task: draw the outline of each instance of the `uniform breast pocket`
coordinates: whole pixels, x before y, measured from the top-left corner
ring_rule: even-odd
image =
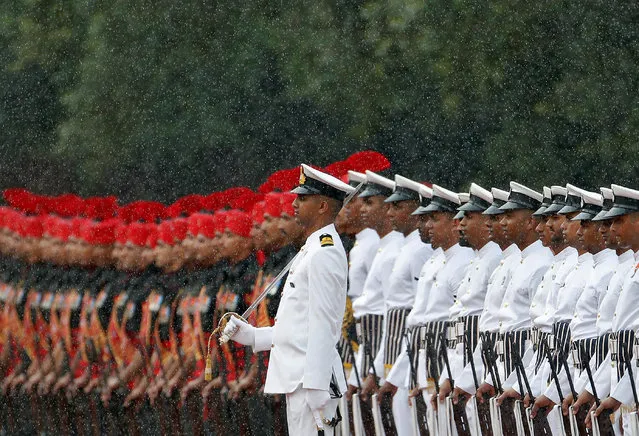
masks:
[[[306,309],[308,305],[308,295],[305,293],[301,284],[289,281],[285,291],[283,294],[282,299],[280,305],[287,311],[299,312]],[[291,283],[292,283],[296,286],[291,286]]]

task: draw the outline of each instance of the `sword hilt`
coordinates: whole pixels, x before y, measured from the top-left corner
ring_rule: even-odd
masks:
[[[217,326],[210,335],[207,344],[206,364],[205,371],[205,381],[212,381],[212,360],[210,356],[211,348],[211,341],[214,336],[223,332],[230,318],[234,316],[240,319],[245,322],[247,321],[241,316],[234,312],[228,312],[223,314],[219,321]],[[225,344],[230,340],[230,336],[225,334],[221,334],[219,340],[219,344]]]
[[[215,328],[210,336],[209,341],[213,335],[220,335],[219,342],[223,344],[229,341],[230,337],[228,335],[222,334],[228,322],[232,316],[236,317],[241,320],[248,323],[248,322],[245,318],[234,312],[227,312],[222,315],[218,323],[218,326]]]

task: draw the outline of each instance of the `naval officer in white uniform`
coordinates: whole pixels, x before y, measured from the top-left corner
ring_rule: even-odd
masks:
[[[223,333],[240,344],[252,346],[255,352],[271,350],[264,392],[268,394],[286,394],[288,427],[290,435],[315,435],[322,429],[325,435],[333,435],[338,397],[346,388],[341,360],[336,347],[340,336],[346,298],[348,269],[346,253],[333,223],[343,203],[344,197],[356,189],[333,177],[306,165],[302,165],[299,185],[292,192],[298,194],[293,204],[296,219],[305,230],[307,238],[288,274],[273,327],[256,328],[232,316]]]

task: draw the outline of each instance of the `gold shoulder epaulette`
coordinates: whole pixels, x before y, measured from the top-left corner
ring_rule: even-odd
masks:
[[[332,236],[329,234],[323,234],[319,236],[320,240],[320,245],[323,247],[329,246],[333,246],[334,244],[334,242]]]

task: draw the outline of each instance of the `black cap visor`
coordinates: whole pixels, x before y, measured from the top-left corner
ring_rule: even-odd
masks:
[[[389,197],[393,191],[389,188],[373,183],[367,183],[362,191],[359,195],[360,198],[370,197],[374,196],[378,196]]]
[[[407,188],[401,187],[397,187],[393,193],[383,201],[387,203],[390,203],[409,200],[420,201],[419,193]]]

